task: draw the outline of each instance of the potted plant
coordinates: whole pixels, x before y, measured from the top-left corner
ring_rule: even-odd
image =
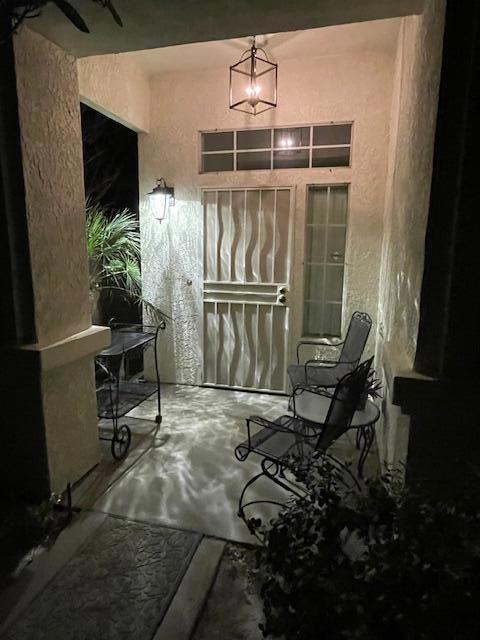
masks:
[[[156,323],[163,323],[169,317],[142,296],[142,283],[140,263],[140,238],[138,223],[133,214],[126,209],[114,212],[109,211],[100,205],[90,202],[86,206],[86,232],[90,282],[90,294],[92,306],[92,321],[97,325],[107,320],[103,315],[104,302],[115,293],[119,294],[127,301],[143,305]]]
[[[253,518],[250,523],[254,530],[264,532],[265,545],[260,554],[260,568],[263,584],[261,592],[264,604],[265,623],[261,626],[264,637],[286,640],[335,640],[355,638],[373,640],[437,640],[441,638],[469,639],[480,637],[480,502],[476,494],[456,505],[438,502],[404,487],[397,472],[361,485],[354,480],[347,469],[324,454],[307,474],[296,474],[307,490],[305,497],[292,499],[284,510],[266,526]]]
[[[380,379],[376,377],[376,373],[374,369],[370,369],[365,384],[362,394],[361,393],[358,409],[362,410],[365,409],[368,398],[374,399],[382,397],[381,393],[382,385]]]

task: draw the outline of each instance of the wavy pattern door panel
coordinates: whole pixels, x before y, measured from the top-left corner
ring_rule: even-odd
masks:
[[[204,211],[204,382],[208,385],[280,391],[285,391],[289,322],[288,292],[290,273],[290,262],[292,193],[290,188],[268,188],[264,189],[205,190],[203,195]]]

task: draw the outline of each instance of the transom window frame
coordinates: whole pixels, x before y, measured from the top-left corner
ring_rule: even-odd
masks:
[[[352,169],[352,151],[354,144],[355,121],[351,120],[335,121],[281,125],[273,126],[263,126],[243,128],[230,128],[198,131],[198,171],[200,175],[215,173],[231,173],[239,171],[282,171],[286,169],[295,170],[312,169],[316,170],[333,169]],[[313,127],[331,126],[338,125],[351,125],[350,144],[313,145]],[[327,149],[343,148],[350,148],[349,165],[328,165],[316,167],[312,165],[313,149]],[[274,147],[275,130],[300,129],[302,128],[310,128],[309,145],[285,147]],[[237,149],[237,134],[240,132],[270,129],[270,146],[265,148],[259,148]],[[308,167],[274,167],[274,151],[286,151],[305,150],[309,150],[309,162]],[[237,169],[237,157],[240,153],[270,152],[270,168],[260,169]],[[203,151],[202,136],[211,133],[233,133],[233,149],[209,151]],[[233,154],[233,168],[215,171],[203,171],[203,156],[223,154]]]

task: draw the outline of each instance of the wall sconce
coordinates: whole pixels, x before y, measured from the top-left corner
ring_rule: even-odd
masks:
[[[230,109],[241,111],[252,115],[256,115],[277,106],[277,73],[278,65],[269,61],[266,52],[261,48],[256,47],[254,36],[251,48],[245,51],[238,62],[230,67]],[[263,56],[257,53],[261,52]]]
[[[154,208],[154,217],[160,221],[165,220],[168,207],[174,206],[175,202],[174,193],[174,188],[168,186],[164,178],[157,179],[157,184],[148,195]]]

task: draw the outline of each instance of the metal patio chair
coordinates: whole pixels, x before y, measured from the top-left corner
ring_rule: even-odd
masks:
[[[333,344],[328,343],[324,339],[314,341],[304,340],[299,342],[297,346],[297,364],[289,365],[287,371],[293,388],[299,385],[304,386],[314,386],[327,388],[335,386],[340,379],[355,368],[359,363],[368,338],[372,323],[370,316],[364,312],[355,311],[352,315],[346,336],[344,341]],[[301,365],[300,358],[301,346],[310,345],[333,348],[342,348],[337,360],[319,359],[310,359]]]
[[[299,497],[305,494],[301,486],[287,478],[284,471],[304,471],[309,469],[317,454],[324,452],[344,433],[348,430],[366,382],[373,358],[370,358],[343,377],[337,384],[333,393],[316,389],[316,393],[326,395],[326,413],[313,423],[291,415],[283,415],[272,421],[258,416],[252,416],[247,419],[247,439],[235,448],[235,456],[240,461],[245,461],[252,452],[261,457],[261,471],[248,481],[242,490],[239,501],[238,514],[248,525],[245,515],[245,508],[257,504],[264,503],[277,505],[283,507],[282,503],[268,499],[243,502],[247,491],[261,477],[268,477],[277,485]],[[252,426],[261,427],[259,431],[253,432]]]

